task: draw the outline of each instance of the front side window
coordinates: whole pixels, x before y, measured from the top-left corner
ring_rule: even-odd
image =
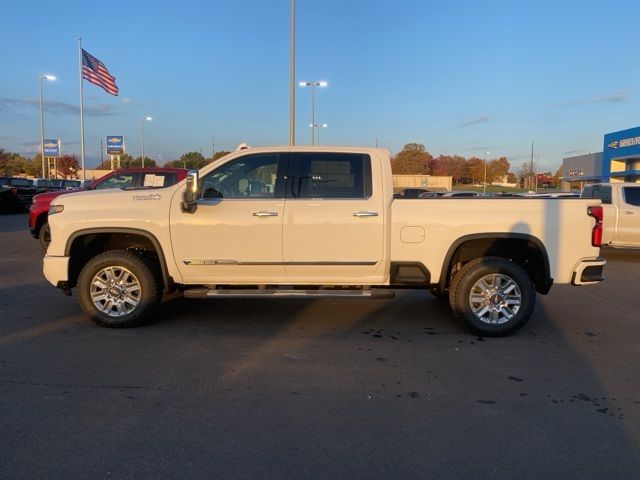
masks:
[[[345,153],[300,153],[295,156],[289,166],[292,171],[290,192],[292,197],[302,198],[335,199],[339,198],[348,199],[370,198],[372,189],[371,170],[371,160],[369,155]]]
[[[282,198],[276,188],[278,181],[278,166],[280,162],[280,154],[262,154],[248,155],[229,162],[211,172],[202,179],[202,198],[241,199],[265,199]]]
[[[627,204],[635,206],[640,206],[640,187],[623,187],[624,195],[624,200]]]
[[[97,184],[96,189],[126,188],[130,188],[136,186],[136,181],[139,174],[133,173],[120,173],[122,174],[117,174]]]

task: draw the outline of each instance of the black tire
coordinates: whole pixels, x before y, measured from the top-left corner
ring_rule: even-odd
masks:
[[[38,233],[38,237],[39,241],[43,254],[46,254],[49,245],[51,240],[51,232],[50,227],[47,220],[40,228]]]
[[[79,303],[83,311],[97,324],[105,327],[122,328],[137,326],[143,324],[149,317],[160,300],[161,294],[159,283],[148,260],[128,250],[111,250],[98,255],[87,262],[80,273],[77,286]],[[105,300],[96,300],[102,307],[98,309],[92,297],[93,291],[95,300],[102,296],[106,296]],[[109,278],[116,279],[115,284],[109,288]],[[94,280],[101,285],[92,287]],[[120,291],[118,285],[124,285]],[[108,270],[110,266],[114,270]]]
[[[454,277],[450,286],[449,299],[452,309],[463,326],[479,336],[507,336],[519,330],[530,318],[534,310],[536,295],[532,280],[520,266],[509,260],[498,257],[483,257],[467,262]],[[505,303],[515,301],[518,296],[520,301],[517,310]],[[487,294],[482,289],[488,286],[486,279],[493,281]],[[506,279],[512,280],[516,287],[508,283],[504,283]],[[484,298],[487,304],[479,302],[478,298]],[[475,301],[470,297],[473,290]],[[510,290],[507,294],[503,290]],[[486,308],[490,309],[483,313]]]

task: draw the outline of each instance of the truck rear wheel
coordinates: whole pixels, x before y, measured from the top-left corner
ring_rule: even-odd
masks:
[[[160,290],[158,282],[150,266],[144,258],[130,251],[124,250],[111,250],[98,255],[90,260],[82,269],[78,279],[78,296],[80,305],[84,312],[97,324],[107,327],[130,327],[139,325],[147,319],[160,299]]]
[[[499,257],[482,257],[466,263],[455,276],[450,287],[449,301],[454,312],[463,325],[474,333],[481,336],[504,336],[512,334],[523,326],[531,317],[535,304],[536,295],[533,282],[521,267],[513,262]]]

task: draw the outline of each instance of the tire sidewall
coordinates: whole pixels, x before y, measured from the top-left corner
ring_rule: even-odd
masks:
[[[43,253],[47,252],[50,241],[51,234],[50,227],[47,221],[45,221],[39,230],[38,237]]]
[[[480,336],[503,336],[514,332],[520,328],[527,322],[533,311],[535,304],[536,294],[532,281],[524,270],[519,266],[510,261],[501,259],[488,259],[473,266],[458,282],[453,300],[455,311],[462,324]],[[472,309],[469,300],[469,295],[474,284],[481,278],[491,274],[503,274],[509,277],[517,284],[521,294],[521,306],[517,313],[508,321],[498,325],[488,324],[477,318]]]
[[[130,327],[139,325],[145,321],[159,300],[159,292],[156,280],[150,267],[142,257],[126,250],[115,250],[106,252],[95,257],[88,261],[83,268],[78,278],[77,291],[80,304],[84,311],[90,316],[93,321],[102,326],[111,327]],[[99,310],[94,304],[90,296],[91,281],[101,269],[117,266],[124,267],[136,276],[140,284],[141,294],[139,304],[132,313],[122,317],[112,317]]]

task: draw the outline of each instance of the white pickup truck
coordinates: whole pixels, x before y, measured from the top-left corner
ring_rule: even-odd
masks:
[[[134,190],[115,189],[73,193],[56,198],[49,211],[52,241],[44,260],[44,274],[49,281],[69,294],[76,287],[81,308],[98,324],[110,327],[133,326],[147,320],[164,292],[179,291],[186,297],[206,298],[235,297],[323,296],[389,298],[397,288],[419,288],[449,299],[453,311],[466,328],[477,335],[504,336],[520,328],[532,316],[537,292],[546,294],[554,283],[580,285],[601,282],[606,261],[599,256],[602,210],[600,200],[466,198],[394,199],[389,152],[383,149],[328,147],[271,147],[240,150],[189,174],[185,180],[171,187]]]
[[[615,247],[640,247],[640,183],[605,183],[603,184],[594,184],[585,186],[581,194],[581,198],[601,199],[603,206],[604,216],[602,245],[607,245]]]

